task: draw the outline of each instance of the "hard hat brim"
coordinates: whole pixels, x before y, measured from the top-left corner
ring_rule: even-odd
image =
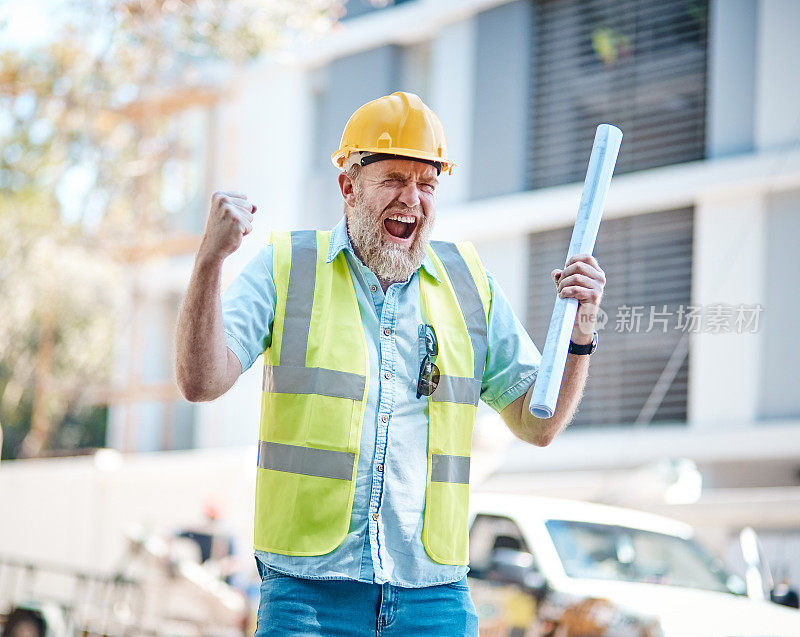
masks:
[[[414,149],[396,148],[387,149],[386,147],[351,148],[347,147],[338,150],[332,154],[331,159],[335,167],[341,170],[345,160],[351,153],[358,152],[364,152],[397,155],[400,159],[407,157],[413,159],[421,159],[429,161],[437,162],[441,164],[441,172],[446,172],[451,173],[452,168],[458,165],[443,159],[435,154],[422,152]]]

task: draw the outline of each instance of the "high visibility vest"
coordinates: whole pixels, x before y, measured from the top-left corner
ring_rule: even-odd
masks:
[[[277,296],[271,344],[265,351],[255,510],[255,549],[287,555],[308,556],[327,554],[340,545],[349,530],[365,405],[370,379],[368,353],[354,285],[344,252],[326,264],[331,232],[302,231],[272,234],[273,273]],[[473,245],[432,242],[427,249],[441,281],[420,270],[419,276],[421,309],[436,333],[439,350],[434,362],[441,372],[437,388],[428,399],[428,459],[422,542],[431,559],[441,564],[464,565],[468,563],[468,494],[471,441],[486,358],[490,293],[488,280]]]

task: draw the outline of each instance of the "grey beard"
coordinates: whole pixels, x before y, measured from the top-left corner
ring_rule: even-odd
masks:
[[[425,251],[433,226],[432,219],[423,215],[418,222],[417,235],[411,246],[407,249],[384,240],[381,230],[373,214],[365,208],[361,202],[357,202],[355,207],[350,209],[347,215],[347,227],[351,242],[363,263],[383,282],[402,282],[407,280],[421,265],[425,255]]]

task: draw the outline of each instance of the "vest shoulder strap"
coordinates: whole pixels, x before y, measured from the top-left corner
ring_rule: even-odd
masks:
[[[431,246],[443,265],[452,284],[472,342],[475,361],[474,379],[482,379],[488,343],[488,315],[491,297],[489,285],[484,268],[473,245],[469,242],[456,243],[440,241],[432,241]]]

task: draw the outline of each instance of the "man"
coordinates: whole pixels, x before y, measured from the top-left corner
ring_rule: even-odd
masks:
[[[350,119],[333,158],[344,203],[344,217],[332,231],[280,233],[249,263],[220,300],[220,266],[251,231],[256,208],[241,192],[215,192],[208,223],[179,320],[177,339],[177,376],[182,392],[191,401],[211,400],[225,393],[262,352],[265,360],[256,498],[255,551],[262,582],[257,635],[478,635],[477,616],[466,583],[468,538],[467,519],[470,445],[478,398],[498,411],[515,436],[543,447],[571,421],[585,383],[595,317],[606,278],[593,256],[580,255],[552,273],[560,294],[581,301],[573,335],[575,354],[569,355],[556,414],[546,421],[532,417],[527,407],[541,356],[470,244],[431,242],[439,175],[452,170],[442,126],[435,114],[414,94],[396,93],[365,104]]]

